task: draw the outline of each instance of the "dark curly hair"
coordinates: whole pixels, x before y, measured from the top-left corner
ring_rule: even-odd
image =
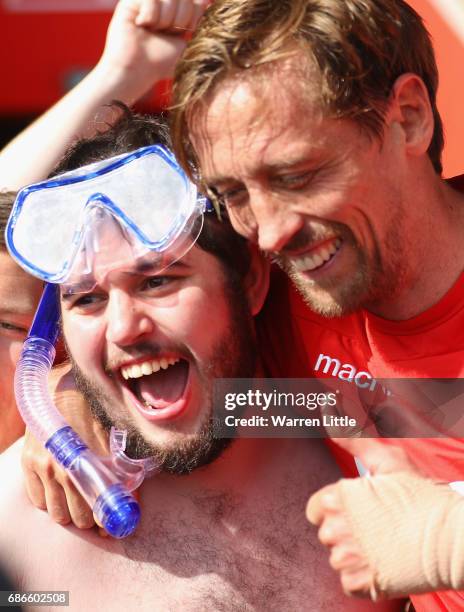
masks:
[[[160,144],[172,150],[167,120],[163,115],[147,116],[134,113],[121,102],[115,101],[111,106],[119,117],[111,124],[107,125],[105,129],[88,138],[82,138],[73,143],[49,176],[55,176],[82,166],[135,150],[141,147],[156,144]],[[227,269],[227,276],[242,279],[248,271],[250,263],[250,252],[246,241],[234,231],[227,217],[226,213],[222,213],[220,219],[215,212],[205,213],[203,228],[197,242],[199,247],[217,257]]]

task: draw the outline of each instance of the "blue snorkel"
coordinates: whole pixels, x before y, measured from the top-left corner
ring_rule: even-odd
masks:
[[[123,538],[133,533],[140,519],[139,505],[130,492],[140,485],[147,469],[154,467],[143,460],[132,460],[125,456],[122,448],[125,441],[124,433],[113,429],[111,441],[112,456],[108,458],[95,455],[67,423],[55,407],[48,390],[47,379],[55,357],[55,343],[59,334],[59,320],[60,316],[56,285],[47,284],[45,288],[27,339],[24,344],[15,375],[15,391],[18,407],[25,422],[36,438],[40,440],[67,472],[74,483],[93,511],[98,521],[111,536],[118,538]]]
[[[62,466],[92,509],[97,521],[114,537],[121,538],[132,534],[140,519],[140,509],[131,492],[141,484],[145,475],[157,468],[153,458],[134,460],[125,455],[126,432],[112,428],[110,438],[110,457],[100,457],[94,454],[58,412],[49,393],[47,381],[55,356],[55,345],[59,332],[60,313],[57,284],[72,286],[77,293],[90,291],[94,285],[93,268],[96,258],[102,266],[102,257],[110,270],[139,260],[149,264],[150,274],[158,273],[183,256],[195,242],[201,230],[206,202],[179,166],[171,152],[160,145],[151,145],[132,152],[97,162],[24,188],[19,192],[5,232],[7,246],[11,255],[25,270],[47,282],[30,331],[22,351],[15,375],[15,391],[17,404],[24,421],[35,437],[40,440]],[[123,245],[119,252],[110,241],[116,238]]]

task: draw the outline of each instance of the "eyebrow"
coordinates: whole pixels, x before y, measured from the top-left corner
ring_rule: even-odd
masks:
[[[272,174],[282,170],[295,169],[302,168],[316,164],[320,161],[320,156],[305,154],[301,154],[293,158],[289,158],[273,163],[264,163],[251,175]],[[210,188],[223,183],[235,183],[242,184],[243,180],[235,177],[217,174],[210,177],[206,176],[204,177],[204,181]]]
[[[127,273],[131,275],[144,274],[148,272],[157,265],[147,261],[142,261],[136,265],[133,271]],[[161,275],[170,269],[174,268],[182,268],[187,269],[192,267],[181,259],[174,262],[162,270],[160,273],[154,272],[154,275],[158,274]]]
[[[134,269],[124,273],[130,276],[144,275],[154,267],[154,264],[148,261],[144,262],[142,261],[136,265]],[[60,296],[63,301],[71,300],[75,295],[85,295],[91,292],[93,290],[84,291],[74,290],[71,285],[66,292],[60,291]],[[178,261],[174,262],[160,272],[159,273],[155,272],[153,275],[161,276],[168,270],[175,268],[188,269],[192,267],[190,265],[179,259]]]

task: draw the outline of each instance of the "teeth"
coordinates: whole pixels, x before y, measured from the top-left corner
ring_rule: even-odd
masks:
[[[148,361],[138,364],[121,368],[121,374],[125,380],[139,378],[145,375],[150,375],[157,372],[161,369],[166,369],[179,361],[179,358],[172,357],[168,358],[162,357],[161,359],[157,360]]]
[[[330,260],[331,254],[328,248],[323,248],[320,253],[319,255],[322,259],[323,262]]]
[[[138,378],[143,376],[142,370],[140,366],[141,365],[133,365],[130,370],[130,374],[129,374],[131,378]]]
[[[326,244],[315,253],[311,255],[307,255],[293,260],[293,263],[297,271],[301,272],[304,271],[311,271],[319,267],[330,259],[339,248],[343,242],[338,238],[327,245]]]
[[[141,365],[141,370],[143,375],[148,375],[152,374],[153,370],[151,364],[151,363],[146,362]]]

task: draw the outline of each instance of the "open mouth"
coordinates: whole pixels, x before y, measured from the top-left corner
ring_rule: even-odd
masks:
[[[293,258],[292,262],[297,272],[312,272],[321,269],[331,262],[336,256],[342,245],[342,240],[339,238],[335,238],[325,242],[308,253],[303,256],[297,258]]]
[[[151,359],[121,367],[120,371],[125,386],[136,400],[135,405],[144,415],[150,414],[162,416],[165,412],[172,412],[168,409],[185,402],[179,402],[184,399],[189,377],[189,361],[178,357],[163,357],[158,359]]]

